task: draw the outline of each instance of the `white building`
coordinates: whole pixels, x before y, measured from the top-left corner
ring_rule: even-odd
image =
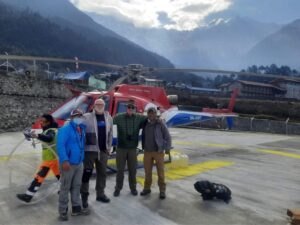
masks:
[[[281,79],[277,79],[273,81],[272,80],[272,84],[277,86],[286,90],[286,92],[284,96],[286,98],[292,98],[300,100],[300,79],[294,78],[279,78]]]

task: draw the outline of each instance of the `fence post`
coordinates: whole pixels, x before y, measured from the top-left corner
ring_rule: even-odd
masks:
[[[250,131],[252,131],[253,127],[253,123],[254,117],[253,117],[249,120],[251,120],[250,125]]]
[[[286,128],[286,135],[288,135],[288,124],[289,118],[287,118],[286,122],[285,120]]]
[[[222,117],[221,122],[221,129],[225,129],[224,125],[223,127],[225,117]]]
[[[36,60],[33,60],[34,74],[35,78],[36,76]]]

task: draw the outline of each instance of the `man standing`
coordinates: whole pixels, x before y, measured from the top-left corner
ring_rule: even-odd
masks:
[[[81,208],[80,189],[83,172],[84,147],[85,143],[85,125],[83,125],[84,121],[82,111],[78,109],[71,111],[71,121],[58,130],[57,145],[57,149],[59,157],[60,168],[61,172],[61,183],[59,197],[59,215],[61,220],[68,220],[68,211],[69,191],[71,195],[72,211],[72,216],[75,216],[83,214],[88,214],[89,212]]]
[[[42,184],[51,169],[58,180],[60,177],[59,166],[57,157],[56,152],[56,135],[58,126],[51,114],[44,114],[41,119],[41,124],[43,131],[41,134],[30,133],[30,138],[36,138],[42,142],[42,158],[43,162],[40,166],[40,168],[31,184],[27,190],[25,194],[17,194],[17,198],[25,202],[29,203]]]
[[[166,185],[164,175],[164,158],[165,152],[169,153],[171,146],[171,137],[167,128],[164,123],[157,118],[157,110],[154,108],[149,108],[147,112],[148,120],[143,124],[142,141],[142,147],[144,151],[144,163],[145,177],[144,188],[140,195],[144,196],[151,193],[152,175],[152,168],[155,160],[158,178],[158,184],[160,192],[159,197],[164,200],[166,196],[165,192],[166,190]]]
[[[97,176],[96,179],[96,200],[106,203],[110,202],[110,200],[105,194],[104,190],[106,186],[106,170],[108,157],[112,145],[113,127],[112,119],[108,112],[104,112],[105,106],[105,102],[101,99],[96,99],[94,106],[94,110],[90,113],[84,114],[86,127],[86,143],[84,165],[84,170],[82,179],[81,192],[82,204],[83,208],[88,208],[89,182],[95,163]]]
[[[127,104],[127,109],[126,113],[117,114],[114,118],[113,123],[117,125],[118,137],[118,143],[116,153],[117,174],[116,179],[116,184],[114,194],[115,197],[119,196],[120,192],[123,187],[124,173],[126,163],[127,161],[127,165],[129,174],[129,186],[131,190],[132,195],[136,196],[138,193],[136,189],[136,176],[137,158],[136,149],[138,145],[139,135],[139,131],[142,125],[147,117],[136,113],[135,112],[136,107],[133,101],[129,101]]]

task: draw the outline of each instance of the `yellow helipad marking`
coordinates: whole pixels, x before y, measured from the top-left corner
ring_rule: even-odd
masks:
[[[228,148],[233,148],[234,146],[235,145],[225,144],[211,143],[203,143],[200,145],[212,147]]]
[[[226,167],[230,166],[234,164],[233,162],[223,161],[208,161],[203,163],[193,164],[185,168],[169,169],[168,171],[167,166],[169,164],[166,164],[165,178],[169,181],[181,179],[199,174],[205,172],[224,167]],[[137,182],[141,184],[142,186],[144,183],[144,177],[137,177]],[[153,182],[151,183],[155,184],[157,179],[157,176],[153,170]]]
[[[8,158],[8,156],[1,156],[0,159],[0,161],[6,161]]]
[[[174,158],[178,157],[184,153],[181,153],[181,151],[176,149],[172,149],[174,150],[171,150],[171,157],[176,157]],[[116,166],[116,160],[114,157],[113,159],[109,159],[108,161],[108,165],[111,166]],[[143,160],[144,154],[139,154],[137,158],[138,159],[138,163],[143,163]],[[165,155],[165,161],[169,160],[169,156],[167,155]]]
[[[179,145],[196,146],[204,146],[213,147],[228,148],[232,148],[236,146],[228,144],[213,143],[199,142],[183,141],[175,141],[172,143]]]
[[[194,145],[195,143],[190,142],[186,141],[173,141],[173,144],[184,145]]]
[[[35,151],[32,151],[24,153],[13,154],[12,157],[13,158],[19,158],[24,156],[33,155],[42,154],[38,151],[34,150]],[[4,156],[0,156],[0,161],[6,161],[8,160],[8,156],[6,155]]]
[[[300,159],[300,154],[291,153],[283,152],[278,150],[266,149],[257,149],[258,151],[266,153],[271,154],[282,156],[291,158]]]

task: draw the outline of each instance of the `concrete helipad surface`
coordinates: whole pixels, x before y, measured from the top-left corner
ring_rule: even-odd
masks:
[[[21,203],[15,197],[16,193],[26,188],[39,162],[40,150],[33,150],[28,142],[24,142],[15,153],[8,163],[6,157],[23,136],[19,133],[8,133],[0,135],[0,224],[12,224],[113,224],[117,225],[136,224],[201,224],[205,225],[224,224],[288,224],[286,217],[286,208],[300,208],[300,137],[253,133],[226,132],[190,129],[171,129],[173,140],[174,151],[188,155],[190,163],[188,167],[172,168],[169,164],[166,172],[167,182],[167,198],[163,200],[158,199],[158,189],[156,184],[153,185],[151,196],[146,197],[138,196],[134,197],[130,194],[126,176],[125,186],[119,197],[113,197],[115,174],[108,175],[106,193],[111,198],[111,202],[106,204],[95,201],[94,178],[91,183],[90,207],[92,212],[89,216],[69,217],[69,221],[65,222],[58,221],[57,207],[58,197],[55,189],[51,188],[55,182],[51,176],[40,192],[45,195],[38,196],[35,204],[27,205]],[[193,186],[196,181],[204,179],[227,185],[232,191],[232,201],[228,204],[221,201],[215,201],[203,202]],[[139,181],[142,182],[144,173],[142,168],[138,172]],[[177,165],[183,164],[178,157]],[[138,190],[142,191],[142,186],[138,184]]]

